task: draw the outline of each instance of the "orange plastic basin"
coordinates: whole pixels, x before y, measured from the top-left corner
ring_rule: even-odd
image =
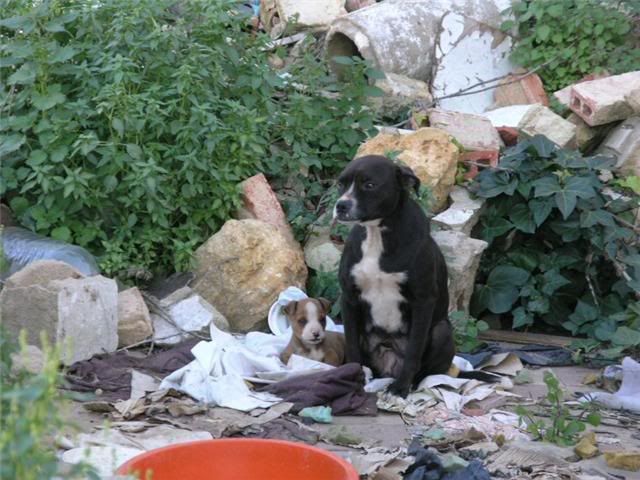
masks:
[[[358,473],[349,463],[334,454],[308,445],[277,440],[253,439],[215,439],[177,444],[146,452],[130,460],[118,468],[117,474],[133,474],[144,480],[358,480]]]

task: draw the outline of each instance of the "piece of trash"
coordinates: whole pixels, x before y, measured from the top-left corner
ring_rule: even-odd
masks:
[[[586,402],[594,401],[613,409],[621,409],[628,410],[636,414],[640,413],[640,364],[630,357],[625,357],[622,362],[622,383],[619,390],[614,394],[603,392],[590,392],[584,395],[579,401]]]
[[[532,383],[533,380],[532,377],[531,371],[527,369],[524,369],[517,373],[513,380],[513,383],[519,385]]]
[[[347,446],[353,446],[360,445],[363,441],[363,439],[351,433],[346,427],[343,426],[339,427],[333,427],[322,437],[327,441],[336,445]]]
[[[442,456],[441,460],[444,471],[449,472],[454,472],[466,468],[470,463],[459,456],[452,453],[447,454]]]
[[[298,414],[299,416],[313,419],[316,423],[332,423],[333,420],[332,415],[332,411],[331,407],[327,406],[317,406],[315,407],[307,407],[300,410]]]

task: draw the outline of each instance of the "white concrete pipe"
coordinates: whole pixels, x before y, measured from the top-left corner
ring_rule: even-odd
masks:
[[[375,67],[386,72],[404,75],[414,79],[430,82],[435,72],[439,57],[443,54],[436,48],[442,32],[448,29],[442,25],[444,13],[455,13],[460,22],[471,29],[481,30],[483,29],[496,30],[503,19],[499,12],[510,5],[510,0],[387,0],[355,11],[334,20],[326,38],[326,53],[333,71],[340,76],[341,65],[331,61],[334,56],[360,56],[372,62]]]

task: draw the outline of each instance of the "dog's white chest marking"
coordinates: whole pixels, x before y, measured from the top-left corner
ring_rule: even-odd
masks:
[[[404,300],[399,287],[406,279],[406,273],[402,272],[390,273],[382,271],[380,267],[380,260],[383,250],[381,227],[374,225],[366,225],[367,235],[362,244],[362,260],[352,268],[351,273],[357,286],[361,291],[361,296],[370,306],[372,319],[375,326],[389,332],[395,332],[400,330],[402,326],[402,315],[400,309],[400,305]]]
[[[324,353],[322,349],[317,347],[313,347],[309,349],[309,350],[307,357],[313,360],[321,362],[324,360]]]

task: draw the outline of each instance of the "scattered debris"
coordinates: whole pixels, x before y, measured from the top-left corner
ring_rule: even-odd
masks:
[[[332,415],[332,411],[331,407],[325,406],[318,406],[314,407],[306,407],[300,410],[297,414],[301,417],[309,418],[316,422],[321,423],[331,423],[333,420]]]
[[[433,128],[423,128],[406,135],[380,133],[360,146],[356,156],[373,155],[383,155],[392,152],[402,152],[396,157],[411,168],[423,184],[431,189],[432,197],[431,211],[441,212],[446,205],[448,196],[454,184],[456,172],[460,151],[446,132]]]
[[[284,235],[273,226],[257,220],[228,220],[220,230],[196,250],[196,277],[192,285],[195,291],[222,313],[228,321],[232,331],[244,332],[256,329],[264,320],[274,299],[280,291],[291,285],[302,287],[306,283],[307,273],[302,250],[299,246],[293,247]]]
[[[586,402],[594,401],[613,409],[622,409],[636,413],[640,413],[640,364],[630,357],[625,357],[622,362],[623,375],[621,388],[614,394],[603,392],[591,392],[582,397],[581,401]]]

